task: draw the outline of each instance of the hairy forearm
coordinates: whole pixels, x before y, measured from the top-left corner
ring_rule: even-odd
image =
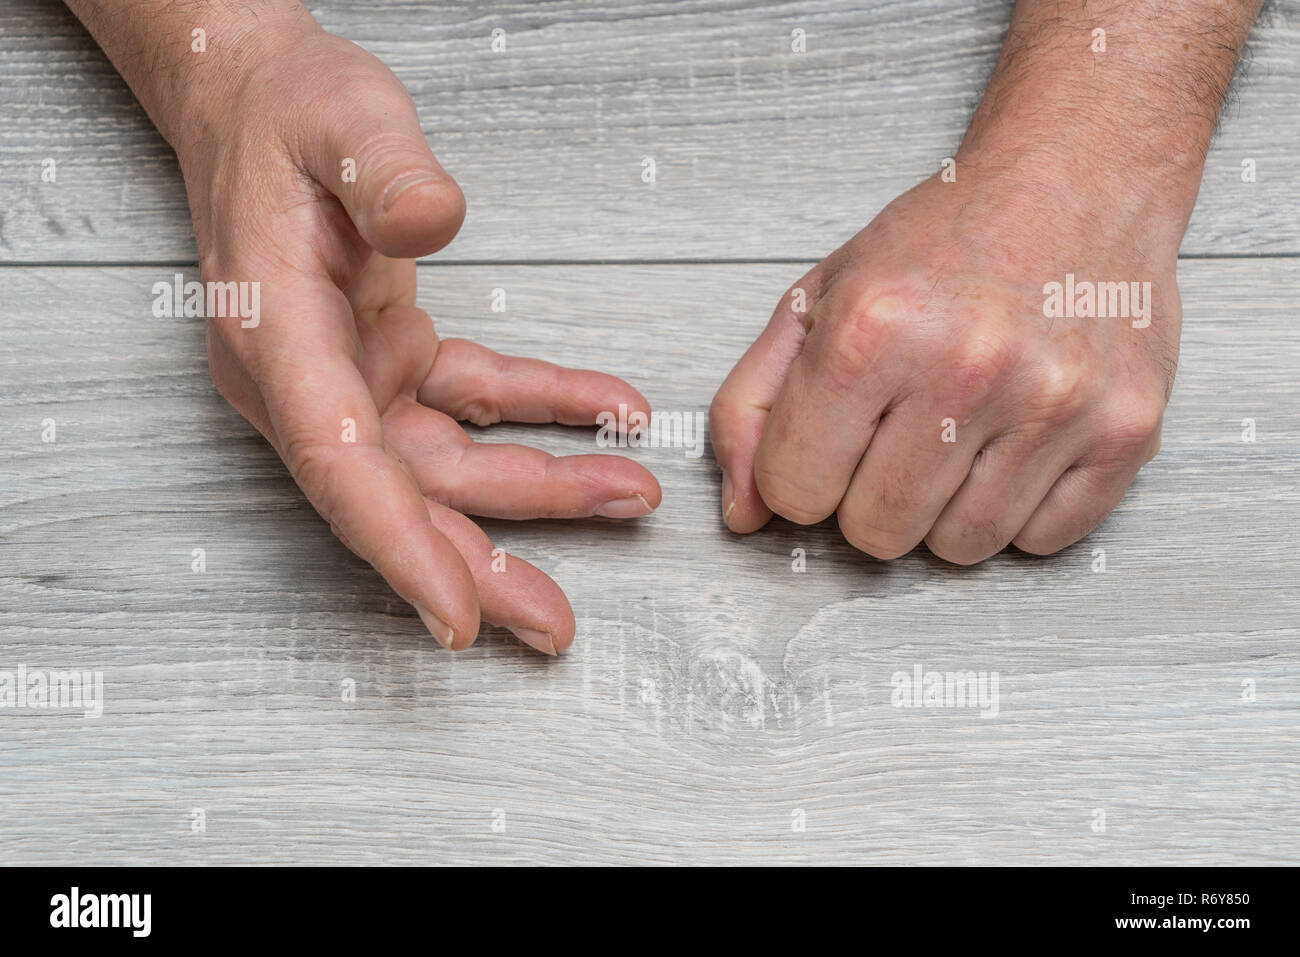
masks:
[[[1001,194],[1029,211],[1072,197],[1078,210],[1060,218],[1061,231],[1124,229],[1135,218],[1149,221],[1175,250],[1191,215],[1215,124],[1260,0],[1019,0],[997,66],[957,154],[958,165],[975,174],[993,176],[1006,185]]]
[[[111,60],[165,138],[176,147],[211,103],[218,101],[247,76],[250,64],[270,47],[304,28],[314,28],[314,22],[300,0],[259,0],[254,4],[238,0],[65,0]]]
[[[1021,146],[1093,156],[1104,162],[1186,178],[1198,178],[1220,109],[1249,29],[1262,3],[1255,0],[1019,0],[996,69],[961,147],[973,156],[1001,149],[1012,139]]]

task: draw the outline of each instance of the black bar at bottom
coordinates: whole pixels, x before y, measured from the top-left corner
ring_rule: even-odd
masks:
[[[495,949],[509,936],[613,935],[595,942],[617,948],[643,941],[674,947],[698,936],[687,928],[703,926],[733,944],[753,934],[781,933],[807,943],[846,931],[865,946],[881,945],[898,933],[917,948],[1049,940],[1160,943],[1181,947],[1200,940],[1221,948],[1293,940],[1291,894],[1295,874],[1290,868],[1029,868],[624,870],[596,873],[591,869],[283,868],[0,868],[0,917],[5,951],[17,954],[20,942],[146,946],[196,941],[208,945],[247,943],[368,947],[417,939],[434,948],[467,939]]]

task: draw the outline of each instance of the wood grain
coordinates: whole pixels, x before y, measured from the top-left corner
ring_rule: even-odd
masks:
[[[431,144],[469,196],[469,219],[445,257],[466,261],[821,258],[865,225],[884,204],[937,169],[954,150],[991,71],[1012,4],[929,0],[859,4],[835,0],[592,0],[350,3],[332,0],[311,5],[325,27],[358,42],[387,62],[412,91]],[[43,0],[8,0],[0,18],[0,262],[193,262],[196,252],[175,159],[100,51],[61,5]],[[1276,0],[1251,35],[1248,68],[1222,121],[1183,251],[1188,254],[1300,253],[1300,165],[1294,161],[1300,142],[1300,2]],[[1257,163],[1258,181],[1243,184],[1240,164],[1249,157]],[[806,30],[807,53],[790,52],[792,30]],[[41,183],[41,163],[56,161],[58,183]],[[491,32],[506,30],[506,52],[492,53]],[[647,156],[657,164],[653,186],[640,178]]]
[[[633,449],[666,489],[662,510],[643,522],[486,522],[496,542],[551,572],[570,594],[580,625],[572,653],[550,662],[489,629],[473,649],[452,657],[426,638],[413,612],[329,535],[266,446],[209,385],[198,321],[153,319],[148,302],[164,267],[6,267],[0,372],[0,666],[103,671],[106,702],[103,717],[0,709],[0,859],[7,863],[469,863],[473,862],[1294,863],[1300,850],[1295,805],[1300,699],[1295,543],[1300,537],[1300,337],[1294,320],[1300,265],[1294,258],[1182,262],[1180,281],[1187,315],[1182,364],[1161,451],[1111,518],[1088,540],[1048,560],[1011,553],[967,570],[920,552],[885,564],[849,550],[831,523],[807,529],[781,522],[743,539],[720,526],[716,466],[679,449]],[[424,266],[421,299],[444,334],[625,375],[663,411],[704,412],[714,388],[802,265],[679,265],[614,267]],[[997,672],[999,712],[893,707],[891,677],[914,668]],[[530,440],[554,452],[593,450],[588,430],[499,426],[485,440]],[[492,288],[508,289],[508,313],[489,311]],[[192,548],[206,549],[207,573],[191,572]],[[1259,441],[1242,443],[1242,419],[1255,419]],[[191,831],[192,809],[206,811],[206,833]],[[1093,573],[1094,549],[1106,549],[1107,572]],[[796,548],[806,550],[807,572],[791,571]],[[44,420],[55,421],[58,441],[42,442]],[[356,703],[340,700],[346,679],[356,682]]]

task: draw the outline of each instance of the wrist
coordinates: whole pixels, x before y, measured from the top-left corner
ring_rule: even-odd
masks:
[[[253,93],[263,86],[269,71],[281,70],[295,50],[312,36],[324,32],[305,9],[300,7],[301,15],[271,18],[251,17],[241,11],[223,17],[216,25],[216,36],[209,32],[206,53],[192,55],[195,60],[177,67],[182,80],[165,108],[166,115],[154,118],[164,136],[182,158],[200,151],[210,151],[212,144],[230,133],[231,123],[245,123],[252,119],[247,106]]]
[[[1170,184],[1194,192],[1200,180],[1214,125],[1200,118],[1184,117],[1172,122],[1169,117],[1178,107],[1163,107],[1148,100],[1139,108],[1127,93],[1078,90],[1068,79],[1062,82],[1040,77],[1037,82],[1002,92],[991,86],[964,135],[959,154],[969,158],[1006,159],[1025,149],[1060,166],[1075,166],[1112,180]]]
[[[216,4],[210,5],[175,4],[172,0],[135,0],[128,8],[114,0],[67,0],[68,4],[109,57],[165,139],[179,152],[202,140],[206,130],[221,123],[257,71],[308,34],[321,31],[300,0],[266,0],[255,5]]]
[[[989,187],[997,202],[1021,208],[1025,215],[1053,217],[1063,229],[1091,230],[1104,223],[1111,229],[1123,230],[1126,223],[1142,222],[1144,231],[1153,231],[1177,249],[1195,204],[1203,166],[1203,146],[1199,141],[1166,139],[1143,130],[1115,129],[1093,119],[1097,115],[1116,115],[1105,109],[1092,113],[1041,108],[1024,115],[975,116],[956,156],[960,177]]]

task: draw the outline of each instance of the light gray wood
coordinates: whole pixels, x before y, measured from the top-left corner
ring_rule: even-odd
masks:
[[[1088,540],[1048,560],[1010,553],[970,570],[951,567],[922,552],[885,564],[852,552],[830,524],[805,530],[782,522],[744,539],[721,528],[715,465],[674,450],[634,450],[666,489],[661,511],[634,526],[607,521],[486,523],[496,542],[551,572],[568,591],[580,623],[574,649],[549,661],[490,629],[472,650],[453,656],[435,647],[409,608],[329,535],[263,442],[210,388],[198,322],[151,318],[151,283],[170,274],[162,268],[5,268],[0,368],[0,667],[102,670],[106,701],[103,717],[0,709],[0,859],[7,863],[467,863],[472,862],[1295,863],[1300,847],[1295,799],[1300,702],[1295,542],[1300,539],[1300,337],[1295,320],[1300,261],[1185,261],[1179,273],[1187,316],[1182,365],[1160,452],[1113,516]],[[677,265],[622,267],[423,267],[420,298],[444,334],[625,375],[662,410],[698,411],[801,265]],[[1000,713],[892,707],[891,674],[914,667],[999,673]],[[527,439],[555,452],[593,450],[587,430],[503,426],[487,439]],[[509,313],[489,312],[494,286],[508,288]],[[1241,442],[1242,419],[1256,419],[1258,443]],[[206,549],[207,573],[190,571],[194,547]],[[192,809],[206,810],[207,833],[191,832]],[[807,572],[791,571],[792,549],[806,549]],[[41,442],[42,420],[56,421],[57,442]],[[1095,548],[1105,548],[1108,571],[1090,571]],[[356,681],[356,703],[341,701],[342,680]]]
[[[321,23],[379,55],[411,89],[431,144],[465,189],[470,208],[464,231],[444,255],[459,260],[821,258],[866,224],[877,210],[952,155],[992,68],[1012,4],[924,0],[865,4],[834,0],[646,0],[347,3],[332,0],[312,5]],[[175,159],[102,54],[70,15],[50,0],[7,0],[0,19],[0,261],[192,261],[196,254]],[[1208,162],[1200,200],[1184,245],[1186,254],[1300,253],[1300,163],[1300,67],[1297,0],[1275,0],[1250,40],[1251,67],[1229,107]],[[42,160],[58,162],[58,184],[40,182]],[[494,28],[506,30],[507,52],[494,55],[489,40]],[[807,53],[790,53],[791,30],[807,33]],[[1241,162],[1257,162],[1258,182],[1241,183]],[[642,160],[657,162],[657,183],[642,183]]]

